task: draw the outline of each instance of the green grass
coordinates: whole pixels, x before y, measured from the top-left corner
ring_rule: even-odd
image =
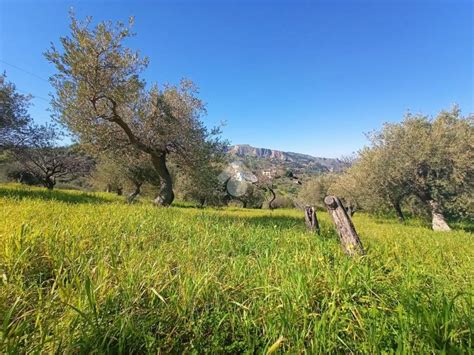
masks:
[[[367,250],[367,257],[351,259],[343,255],[327,213],[318,213],[322,226],[322,236],[306,233],[301,210],[194,209],[187,206],[158,208],[149,203],[128,204],[109,194],[86,194],[75,191],[50,191],[2,184],[0,191],[0,353],[37,352],[75,353],[79,352],[116,353],[146,352],[185,353],[262,353],[275,350],[293,353],[473,353],[473,308],[474,260],[473,235],[463,231],[436,233],[415,224],[402,226],[391,220],[355,214],[354,223]]]

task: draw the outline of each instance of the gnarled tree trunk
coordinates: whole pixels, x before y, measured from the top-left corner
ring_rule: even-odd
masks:
[[[274,200],[276,199],[276,195],[274,191],[271,187],[268,187],[268,189],[272,195],[272,197],[269,202],[269,209],[273,210],[274,209],[273,204]]]
[[[438,202],[433,200],[429,200],[428,203],[430,207],[432,216],[432,229],[435,231],[450,231],[451,229],[445,220],[445,218],[441,208]]]
[[[160,178],[160,190],[158,196],[154,199],[155,204],[163,206],[170,206],[174,199],[174,193],[172,187],[172,179],[168,169],[166,165],[166,152],[161,152],[152,154],[151,155],[151,160],[154,167],[156,171]]]
[[[133,203],[133,202],[139,194],[140,194],[141,190],[142,183],[135,183],[135,190],[128,196],[127,201],[129,203]]]
[[[44,181],[44,186],[49,190],[53,190],[56,183],[54,177],[46,177]]]
[[[200,208],[204,207],[204,206],[206,202],[206,198],[205,197],[201,197],[199,200],[199,207],[202,207]]]
[[[392,207],[394,208],[396,214],[399,221],[400,222],[404,222],[405,220],[402,210],[401,211],[400,201],[391,200]]]

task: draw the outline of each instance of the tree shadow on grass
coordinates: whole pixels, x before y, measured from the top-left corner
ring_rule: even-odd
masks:
[[[0,187],[0,197],[13,198],[19,200],[32,199],[48,201],[59,201],[73,204],[90,203],[96,204],[103,203],[110,203],[111,200],[89,193],[74,193],[58,190],[47,190],[19,188],[8,188]]]
[[[277,229],[281,231],[288,230],[311,233],[317,236],[316,232],[309,232],[305,224],[304,215],[302,211],[301,217],[294,216],[276,215],[271,215],[271,214],[258,216],[246,215],[231,215],[233,214],[219,215],[215,216],[219,222],[243,223],[251,227],[265,228],[270,229]],[[333,238],[335,235],[335,231],[332,225],[325,222],[319,221],[321,230],[320,238]]]
[[[448,221],[448,223],[454,230],[458,230],[463,231],[470,233],[474,233],[474,221],[472,220],[468,220],[464,221],[456,221],[452,222]]]
[[[245,216],[228,216],[223,217],[225,218],[243,222],[250,225],[255,226],[267,228],[292,229],[299,229],[304,226],[304,219],[290,216],[280,216],[282,215],[275,216],[271,215],[263,216],[253,216],[249,215]]]

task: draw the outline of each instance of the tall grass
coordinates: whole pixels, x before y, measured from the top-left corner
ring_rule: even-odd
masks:
[[[402,226],[391,220],[374,219],[364,215],[355,216],[354,223],[367,250],[367,256],[351,260],[342,253],[328,216],[319,212],[323,234],[319,237],[305,231],[301,212],[294,210],[274,211],[229,209],[159,208],[147,203],[128,205],[110,195],[62,191],[53,192],[5,185],[0,188],[0,295],[0,353],[37,352],[97,352],[101,353],[184,352],[206,353],[287,351],[293,353],[434,353],[473,353],[473,308],[474,260],[473,235],[466,232],[437,233],[416,225]]]

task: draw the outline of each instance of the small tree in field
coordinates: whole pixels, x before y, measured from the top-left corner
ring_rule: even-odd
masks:
[[[389,208],[394,210],[399,220],[404,222],[404,216],[401,207],[402,200],[409,195],[409,192],[406,179],[399,174],[399,168],[396,161],[393,156],[398,153],[392,149],[396,147],[388,149],[383,149],[375,147],[361,149],[358,159],[354,161],[351,167],[347,169],[344,174],[337,176],[330,189],[331,193],[343,198],[344,202],[349,205],[349,210],[351,210],[350,205],[372,211]]]
[[[142,187],[146,183],[155,186],[159,186],[159,178],[147,155],[142,152],[135,149],[127,149],[120,152],[115,151],[111,152],[105,152],[99,156],[96,168],[91,177],[91,181],[93,185],[102,187],[108,192],[115,192],[120,195],[122,194],[124,189],[131,188],[131,192],[126,199],[130,204],[136,199],[141,192]]]
[[[348,213],[352,216],[356,211],[362,207],[365,197],[361,187],[360,181],[363,181],[360,177],[359,171],[354,166],[346,170],[344,174],[336,176],[333,183],[329,186],[328,193],[330,195],[335,195],[341,198],[345,208]]]
[[[40,126],[34,125],[30,125],[23,133],[24,137],[22,141],[22,145],[16,145],[10,151],[17,164],[21,167],[22,171],[34,177],[45,187],[52,190],[59,180],[68,181],[80,176],[88,173],[92,165],[92,160],[80,153],[73,147],[61,147],[56,144],[60,138],[60,134],[53,126],[45,125]]]
[[[220,181],[219,181],[218,176],[221,170],[216,166],[206,164],[200,168],[189,171],[182,171],[177,177],[177,187],[180,197],[184,200],[197,202],[201,207],[205,205],[220,205],[224,203],[225,196],[225,192]]]
[[[62,50],[57,49],[53,46],[46,54],[47,59],[54,64],[58,72],[52,79],[56,94],[53,103],[58,119],[68,127],[81,141],[100,150],[131,145],[149,157],[160,180],[160,190],[155,202],[161,205],[170,205],[174,199],[173,182],[167,165],[169,155],[173,155],[175,160],[180,160],[185,164],[198,164],[203,158],[196,159],[196,152],[207,153],[208,149],[200,149],[204,145],[219,145],[218,139],[212,139],[215,131],[209,132],[200,121],[201,115],[205,113],[204,105],[197,96],[197,89],[191,81],[182,81],[179,86],[154,87],[147,91],[144,79],[140,79],[140,73],[146,68],[148,61],[122,44],[131,34],[131,20],[129,26],[119,23],[103,22],[91,29],[91,18],[82,23],[71,17],[71,36],[61,38]]]
[[[124,155],[120,165],[125,177],[131,186],[132,190],[127,197],[127,202],[131,203],[140,195],[143,185],[147,183],[153,186],[159,186],[160,182],[160,179],[147,156],[141,151],[134,150],[125,154]]]
[[[120,173],[120,169],[117,164],[114,160],[110,159],[106,156],[98,156],[94,169],[91,174],[89,181],[90,185],[96,189],[103,190],[110,193],[115,192],[119,196],[123,194],[124,187],[126,183],[125,177]]]
[[[311,178],[303,184],[301,189],[298,194],[298,199],[299,203],[303,206],[307,205],[315,207],[325,210],[324,199],[328,194],[329,188],[336,178],[334,174],[323,174]]]
[[[265,195],[261,188],[254,184],[249,184],[244,195],[235,197],[236,196],[232,197],[233,200],[237,200],[241,203],[243,208],[262,208],[263,204],[265,200]]]
[[[222,142],[213,141],[209,142],[205,142],[195,147],[193,154],[193,159],[189,160],[187,156],[177,155],[173,157],[172,162],[178,172],[176,180],[178,181],[181,195],[185,200],[190,200],[198,202],[202,207],[204,204],[213,205],[220,205],[224,203],[225,193],[222,184],[219,180],[219,175],[224,167],[227,147],[227,142]]]

